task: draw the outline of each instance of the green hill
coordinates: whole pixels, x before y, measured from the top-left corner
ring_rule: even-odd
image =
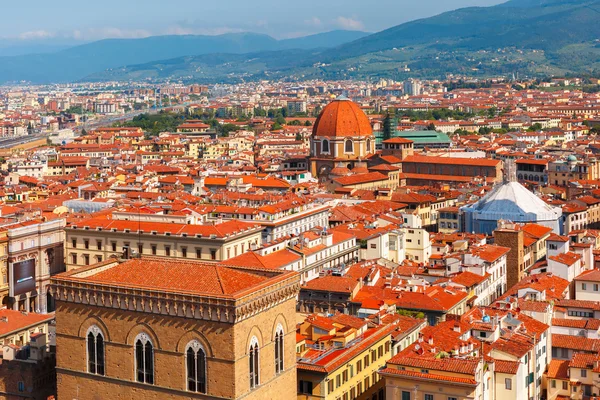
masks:
[[[219,53],[237,54],[292,49],[328,48],[366,36],[364,32],[338,30],[294,39],[277,40],[267,35],[251,33],[237,33],[212,36],[199,35],[159,36],[137,39],[108,39],[74,47],[48,54],[34,54],[8,57],[0,57],[0,82],[15,81],[31,81],[37,83],[75,81],[92,74],[116,67],[146,63],[156,60],[170,59],[180,57]]]

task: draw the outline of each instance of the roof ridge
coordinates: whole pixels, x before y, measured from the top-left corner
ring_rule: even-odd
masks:
[[[215,268],[215,273],[217,277],[217,282],[218,282],[221,289],[222,294],[226,294],[224,284],[223,284],[220,272],[220,268],[217,267],[219,266],[213,266],[214,270]]]

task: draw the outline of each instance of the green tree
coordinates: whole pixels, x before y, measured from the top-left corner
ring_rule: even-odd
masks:
[[[534,124],[530,126],[527,130],[528,131],[533,132],[537,131],[541,131],[542,129],[542,125],[539,123],[534,123]]]
[[[298,141],[303,141],[304,138],[303,137],[302,133],[298,132],[296,135],[295,140]]]
[[[272,126],[271,130],[274,131],[282,129],[282,125],[278,124],[280,123],[275,122]]]
[[[436,130],[435,125],[434,123],[430,123],[427,127],[427,130],[430,131],[434,131]]]
[[[284,116],[282,114],[278,114],[275,119],[275,122],[280,125],[284,125],[286,124],[286,120]]]

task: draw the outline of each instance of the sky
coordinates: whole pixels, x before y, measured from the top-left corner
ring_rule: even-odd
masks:
[[[43,0],[0,2],[0,11],[4,17],[0,26],[0,41],[11,42],[56,42],[89,41],[107,38],[135,38],[168,34],[219,34],[231,32],[250,32],[265,33],[277,38],[287,38],[339,29],[358,30],[376,32],[412,20],[438,14],[445,11],[468,6],[488,6],[503,2],[503,0],[307,0],[293,1],[271,0],[104,0],[100,2],[64,0],[51,1]]]

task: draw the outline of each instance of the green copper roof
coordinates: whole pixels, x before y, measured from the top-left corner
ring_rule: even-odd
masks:
[[[451,141],[445,133],[434,131],[419,131],[409,130],[407,131],[397,131],[392,133],[392,138],[399,137],[411,140],[417,145],[421,144],[442,143],[446,143],[450,145]],[[376,144],[382,144],[383,140],[383,132],[375,132]]]

